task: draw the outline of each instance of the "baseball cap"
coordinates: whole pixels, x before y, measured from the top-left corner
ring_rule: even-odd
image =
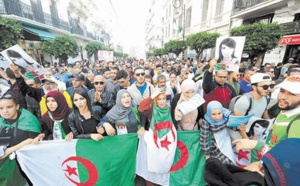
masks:
[[[282,88],[292,93],[293,94],[300,94],[300,75],[296,76],[291,76],[286,78],[282,83],[278,84],[275,88]]]
[[[48,81],[52,83],[56,83],[53,79],[49,78],[45,78],[40,81],[43,83],[46,81]]]
[[[256,73],[252,75],[250,79],[251,84],[257,83],[265,81],[272,81],[272,79],[268,74],[264,73]]]
[[[294,58],[289,58],[288,61],[294,61]]]
[[[75,74],[70,77],[72,78],[76,78],[78,80],[84,81],[84,76],[80,74]]]
[[[294,138],[289,138],[284,140],[279,143],[266,154],[262,158],[263,163],[263,167],[265,175],[264,180],[265,178],[266,185],[300,185],[299,173],[300,175],[300,168],[299,170],[300,163],[299,158],[300,152],[299,148],[294,148],[300,146],[300,139]],[[289,149],[293,149],[293,153],[286,153]]]

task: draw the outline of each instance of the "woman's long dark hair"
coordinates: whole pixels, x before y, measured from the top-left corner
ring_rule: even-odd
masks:
[[[236,41],[234,39],[230,38],[227,38],[225,39],[220,43],[219,48],[219,57],[218,62],[219,62],[223,61],[222,46],[222,45],[226,45],[227,47],[234,48],[234,50],[231,57],[234,58],[236,58],[235,53],[236,45]]]
[[[78,126],[79,116],[80,115],[79,110],[74,103],[74,95],[77,94],[81,95],[81,96],[87,100],[87,105],[88,109],[91,113],[91,115],[94,115],[94,113],[92,109],[92,106],[90,98],[88,95],[88,94],[85,89],[81,88],[76,88],[73,93],[72,98],[73,109],[75,117],[76,126]]]
[[[255,124],[258,124],[263,127],[266,128],[266,130],[261,134],[265,134],[265,133],[269,125],[269,121],[265,120],[256,120],[252,125],[250,128],[249,132],[247,133],[248,137],[254,136],[254,128]]]

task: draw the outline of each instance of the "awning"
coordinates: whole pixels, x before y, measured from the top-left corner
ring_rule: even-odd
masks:
[[[279,45],[300,45],[300,35],[287,35],[285,37],[284,35],[281,39],[280,38]]]
[[[32,34],[39,36],[41,40],[48,40],[52,39],[56,37],[56,34],[51,33],[45,30],[42,30],[34,28],[23,26],[24,30],[25,30],[31,33]]]

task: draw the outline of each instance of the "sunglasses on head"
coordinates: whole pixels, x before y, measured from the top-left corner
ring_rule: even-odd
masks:
[[[137,73],[134,75],[139,76],[144,76],[146,74],[144,73]]]
[[[94,82],[95,85],[99,85],[98,84],[102,85],[106,82],[101,81],[99,82]]]
[[[261,87],[265,90],[268,90],[269,88],[269,86],[272,90],[275,86],[275,84],[271,84],[269,85],[258,86]]]

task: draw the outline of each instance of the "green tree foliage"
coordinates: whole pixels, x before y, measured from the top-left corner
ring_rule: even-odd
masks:
[[[58,35],[60,36],[56,36],[54,39],[44,42],[42,48],[43,50],[51,55],[55,56],[55,58],[59,58],[60,62],[67,62],[68,56],[74,56],[78,55],[79,51],[77,42],[75,39],[68,35]]]
[[[263,55],[264,53],[275,48],[278,44],[278,42],[281,37],[283,33],[283,26],[277,23],[271,23],[267,24],[259,23],[253,23],[255,24],[244,25],[234,28],[230,31],[230,35],[233,36],[246,36],[246,40],[244,48],[244,52],[249,54],[250,58]]]
[[[175,56],[177,56],[182,52],[183,48],[186,49],[186,45],[185,42],[184,42],[181,40],[170,40],[169,42],[165,43],[164,47],[165,51],[169,53],[173,53],[177,55]]]
[[[160,56],[164,54],[165,54],[165,49],[163,48],[156,48],[158,49],[154,49],[152,55],[156,56]]]
[[[95,41],[91,41],[87,43],[85,47],[85,49],[88,53],[88,58],[90,58],[93,54],[99,50],[103,50],[105,48],[104,45],[99,42]]]
[[[123,58],[128,57],[128,54],[120,52],[118,52],[114,51],[114,57],[125,57]]]
[[[198,59],[202,52],[206,49],[210,48],[214,48],[214,47],[216,43],[216,39],[221,35],[218,33],[202,32],[198,32],[200,33],[193,34],[187,37],[186,43],[190,48],[191,50],[195,50],[197,54],[196,57],[196,59]]]
[[[16,44],[18,39],[23,39],[24,37],[22,31],[23,30],[22,26],[19,22],[14,19],[6,18],[0,18],[0,51],[2,51]]]

